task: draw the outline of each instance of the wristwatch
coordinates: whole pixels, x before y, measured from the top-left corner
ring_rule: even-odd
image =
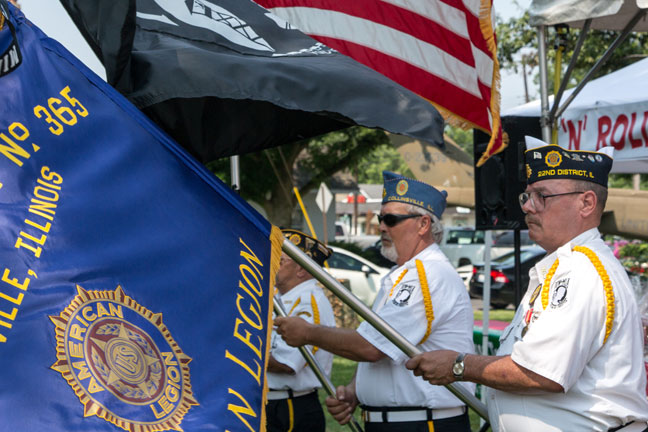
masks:
[[[464,358],[466,355],[466,353],[459,353],[455,360],[454,364],[452,368],[453,374],[455,379],[458,380],[463,380],[463,376],[465,367],[464,362]]]

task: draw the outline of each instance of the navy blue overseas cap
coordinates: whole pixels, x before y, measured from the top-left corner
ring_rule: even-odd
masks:
[[[384,184],[382,205],[391,202],[399,202],[414,205],[425,209],[433,213],[436,217],[440,219],[446,207],[446,203],[447,191],[440,191],[429,185],[417,180],[408,178],[389,171],[383,171],[383,178]]]
[[[589,181],[607,187],[609,173],[613,163],[613,147],[604,147],[597,151],[569,150],[554,144],[548,144],[538,139],[527,136],[525,140],[527,149],[525,153],[527,180],[528,185],[546,179],[569,179]]]
[[[281,229],[282,232],[285,238],[291,242],[305,253],[321,266],[323,265],[326,260],[330,257],[333,251],[321,242],[307,235],[300,231],[292,229]]]

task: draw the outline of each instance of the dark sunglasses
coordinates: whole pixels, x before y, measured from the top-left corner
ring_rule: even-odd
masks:
[[[388,227],[393,227],[398,224],[404,220],[412,218],[420,217],[423,215],[413,214],[385,214],[383,215],[378,215],[378,219],[379,223],[383,223]]]

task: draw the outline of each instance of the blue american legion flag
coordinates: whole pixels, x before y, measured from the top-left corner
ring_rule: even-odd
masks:
[[[146,117],[57,43],[44,35],[17,10],[1,0],[0,37],[0,431],[160,431],[173,430],[264,431],[265,364],[268,353],[271,288],[279,260],[281,236],[279,232],[154,125]]]

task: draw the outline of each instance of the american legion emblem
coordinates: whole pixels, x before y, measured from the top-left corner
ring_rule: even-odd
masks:
[[[562,161],[562,157],[560,153],[557,151],[549,151],[545,157],[545,163],[550,167],[554,168],[560,165]]]
[[[84,417],[95,415],[129,432],[160,431],[171,430],[182,431],[180,425],[184,416],[193,405],[199,405],[192,392],[188,365],[192,358],[184,354],[162,321],[162,314],[152,312],[125,294],[120,285],[113,291],[88,291],[77,285],[77,295],[59,315],[49,316],[55,325],[57,361],[50,367],[59,372],[72,388],[84,407],[83,413]]]
[[[396,187],[396,191],[398,195],[402,196],[406,194],[408,190],[408,184],[406,180],[400,180],[397,185]]]

